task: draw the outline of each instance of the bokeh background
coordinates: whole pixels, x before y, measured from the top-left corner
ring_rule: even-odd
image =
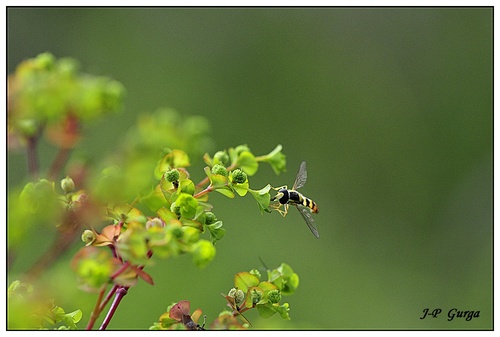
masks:
[[[217,257],[206,269],[198,270],[187,256],[161,261],[148,270],[156,281],[155,287],[142,282],[128,293],[108,328],[113,329],[147,329],[171,303],[185,298],[204,311],[210,323],[226,304],[220,293],[230,290],[234,273],[262,266],[259,257],[273,268],[286,261],[301,276],[298,292],[285,300],[290,303],[292,321],[284,321],[277,317],[262,321],[254,311],[247,315],[257,329],[492,329],[492,261],[493,232],[492,207],[492,89],[493,83],[492,8],[95,8],[7,8],[8,71],[12,73],[19,62],[48,50],[57,57],[72,57],[80,61],[83,71],[98,75],[107,75],[123,83],[127,90],[124,112],[87,126],[87,137],[78,151],[98,160],[123,143],[125,131],[135,123],[138,114],[169,106],[184,116],[202,115],[211,122],[214,151],[246,143],[256,155],[270,152],[279,143],[287,157],[287,172],[277,177],[266,164],[251,181],[252,186],[292,184],[300,161],[307,160],[309,179],[302,192],[317,201],[321,212],[315,217],[321,238],[317,241],[294,210],[283,220],[277,213],[261,215],[252,197],[229,200],[220,195],[213,196],[214,210],[227,229],[226,237],[217,244]],[[68,264],[77,247],[42,277],[55,289],[48,291],[65,310],[83,309],[83,329],[96,297],[75,288],[75,277]],[[8,170],[9,187],[22,182],[26,175],[26,156],[22,153],[9,153]],[[7,277],[12,280],[28,265],[46,238],[36,237]],[[452,309],[480,311],[480,317],[466,322],[464,318],[448,321],[447,312]],[[444,310],[439,318],[420,319],[425,308]],[[54,151],[41,143],[42,164],[52,161]],[[203,163],[200,159],[191,169],[201,180]]]

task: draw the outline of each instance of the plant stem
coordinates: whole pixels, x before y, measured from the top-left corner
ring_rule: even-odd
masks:
[[[104,330],[106,329],[116,310],[121,301],[128,291],[128,287],[118,287],[118,288],[115,293],[115,297],[109,311],[108,312],[102,324],[99,329],[100,330]]]
[[[98,316],[103,310],[113,295],[115,293],[115,298],[99,330],[105,330],[110,321],[118,307],[122,298],[127,294],[130,287],[126,286],[120,286],[115,284],[106,296],[106,298],[101,302],[102,297],[104,290],[99,294],[98,303],[96,303],[96,308],[92,314],[91,321],[93,318],[92,325],[90,321],[86,330],[90,330]],[[126,261],[118,270],[114,272],[111,277],[111,281],[124,271],[130,266],[130,262]],[[147,254],[148,258],[151,258],[153,254],[150,249]],[[145,266],[143,265],[138,268],[142,270]],[[96,317],[94,319],[94,312],[96,313]]]
[[[124,263],[110,276],[111,280],[113,280],[123,272],[130,266],[130,263],[128,261]]]
[[[192,196],[195,198],[197,198],[206,194],[214,190],[212,187],[212,185],[209,185],[208,187],[203,190],[199,192]]]
[[[48,176],[49,180],[55,180],[60,173],[62,169],[68,158],[70,151],[70,149],[62,148],[60,148],[58,153],[52,164],[51,168],[50,168]]]
[[[106,297],[102,303],[100,304],[98,313],[100,314],[111,298],[117,289],[118,287],[119,286],[115,284],[108,293]]]
[[[34,180],[38,179],[38,160],[37,153],[36,149],[38,141],[38,137],[36,136],[32,136],[27,138],[27,149],[28,169],[29,173],[32,179]]]
[[[91,316],[88,323],[86,327],[86,330],[91,330],[97,318],[98,318],[101,311],[100,308],[101,302],[104,295],[105,288],[104,285],[99,293],[98,298],[96,302],[95,306],[91,314]]]
[[[201,187],[205,185],[205,184],[209,182],[209,178],[207,177],[206,177],[195,186],[197,187]]]

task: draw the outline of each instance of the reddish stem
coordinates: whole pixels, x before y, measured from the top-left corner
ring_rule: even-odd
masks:
[[[98,298],[96,302],[96,304],[91,314],[90,320],[89,321],[86,327],[86,330],[91,330],[96,320],[99,316],[100,312],[101,312],[100,307],[101,302],[104,295],[105,288],[104,285],[99,293]]]
[[[197,187],[201,187],[205,185],[205,184],[209,182],[209,178],[207,177],[206,177],[195,186]]]
[[[123,272],[130,266],[130,263],[128,261],[124,263],[110,276],[111,280],[113,280]]]
[[[106,296],[106,297],[103,302],[99,305],[99,309],[98,314],[100,314],[111,298],[117,289],[118,287],[119,286],[115,284],[111,289]]]
[[[108,312],[102,324],[99,329],[100,330],[104,330],[106,329],[114,314],[115,313],[118,306],[123,298],[127,293],[128,291],[128,287],[118,287],[118,288],[115,293],[115,297],[109,311]]]
[[[206,194],[214,190],[212,187],[212,185],[209,185],[207,188],[199,192],[192,196],[195,198],[197,198]]]
[[[48,176],[50,180],[55,180],[61,171],[69,156],[70,150],[71,149],[64,148],[60,148],[58,153],[52,164],[51,168],[50,168]]]

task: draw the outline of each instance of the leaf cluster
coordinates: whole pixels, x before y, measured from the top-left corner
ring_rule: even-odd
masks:
[[[72,147],[80,138],[77,124],[82,121],[94,120],[104,114],[121,110],[125,90],[121,83],[104,76],[95,76],[79,73],[79,65],[74,59],[68,58],[56,59],[51,53],[42,53],[35,58],[24,61],[16,69],[15,73],[8,77],[8,128],[10,136],[24,139],[36,136],[42,127],[47,127],[48,140],[59,146]]]
[[[215,320],[210,324],[210,328],[216,330],[233,330],[248,329],[251,324],[245,317],[243,313],[255,307],[261,317],[268,318],[277,313],[284,319],[289,319],[289,303],[280,304],[283,295],[292,295],[300,284],[298,276],[287,263],[282,263],[279,267],[272,270],[267,270],[267,281],[261,281],[261,273],[256,269],[246,272],[240,272],[234,275],[234,287],[226,294],[222,294],[231,310],[223,310]],[[190,314],[190,302],[183,300],[168,307],[166,312],[161,315],[158,321],[151,326],[150,330],[195,330],[205,327],[198,324],[202,312],[199,308]]]
[[[33,329],[46,330],[50,329],[59,330],[77,330],[76,324],[82,319],[82,312],[80,309],[67,313],[62,307],[55,305],[53,299],[42,300],[35,294],[33,285],[16,280],[11,283],[7,291],[9,304],[8,309],[8,329]]]

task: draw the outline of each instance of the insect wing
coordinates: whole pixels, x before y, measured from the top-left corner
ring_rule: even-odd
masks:
[[[292,190],[294,190],[300,188],[304,186],[307,179],[306,163],[307,162],[303,161],[300,166],[296,178],[295,182],[292,188]]]
[[[309,228],[315,237],[319,239],[319,233],[316,228],[310,209],[304,206],[298,204],[294,206],[296,206],[306,223]]]

